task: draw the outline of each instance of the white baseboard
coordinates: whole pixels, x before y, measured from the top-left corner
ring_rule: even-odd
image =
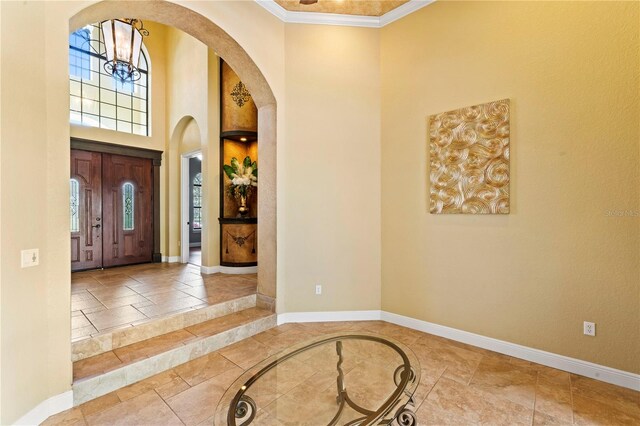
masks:
[[[220,266],[220,272],[224,274],[254,274],[258,272],[258,268],[257,266],[245,267],[234,267]]]
[[[70,390],[47,399],[39,404],[14,423],[16,425],[38,425],[45,421],[48,417],[66,410],[73,408],[73,391]]]
[[[372,310],[370,311],[344,311],[322,312],[296,312],[279,314],[277,317],[277,321],[278,325],[294,322],[304,323],[305,322],[323,322],[346,321],[364,321],[381,320],[381,311],[377,310]]]
[[[218,265],[219,266],[201,266],[201,273],[206,275],[220,272],[220,268],[222,268]]]
[[[375,310],[371,311],[308,312],[283,313],[278,315],[278,325],[293,322],[361,321],[366,320],[381,320],[416,330],[446,338],[489,350],[565,371],[635,390],[640,392],[640,375],[577,359],[476,334],[408,317],[388,312]]]
[[[181,258],[180,256],[162,256],[162,262],[165,263],[176,263],[180,262]]]

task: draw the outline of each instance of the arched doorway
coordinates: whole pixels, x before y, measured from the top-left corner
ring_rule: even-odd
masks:
[[[153,21],[177,28],[199,40],[211,49],[234,69],[250,91],[258,109],[258,154],[261,159],[258,214],[261,223],[258,229],[258,262],[260,266],[258,276],[258,304],[270,308],[275,308],[276,286],[276,159],[276,102],[275,97],[265,77],[244,49],[227,33],[207,18],[188,8],[166,1],[155,1],[151,2],[126,0],[117,2],[103,1],[83,9],[69,20],[69,30],[72,31],[90,23],[121,17],[134,17],[144,20]]]

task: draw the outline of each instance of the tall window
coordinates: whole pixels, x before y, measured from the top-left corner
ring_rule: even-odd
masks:
[[[105,49],[99,24],[92,24],[71,34],[69,40],[70,107],[70,123],[113,130],[145,136],[149,136],[149,73],[148,60],[143,49],[140,56],[139,67],[141,77],[138,81],[122,84],[104,70],[106,59]]]
[[[70,226],[71,232],[79,232],[79,182],[75,179],[70,179]]]
[[[202,228],[202,216],[201,212],[202,208],[202,174],[198,172],[193,179],[193,190],[192,194],[193,204],[193,228],[194,230]]]
[[[132,183],[124,183],[122,192],[123,196],[123,230],[128,231],[134,230],[134,204],[135,200],[134,193],[134,187]]]

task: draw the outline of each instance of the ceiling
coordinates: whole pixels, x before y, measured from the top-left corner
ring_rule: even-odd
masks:
[[[410,0],[320,0],[316,3],[311,5],[304,5],[300,4],[299,0],[275,0],[276,3],[288,11],[301,12],[308,12],[327,13],[379,17],[396,8],[408,2]]]

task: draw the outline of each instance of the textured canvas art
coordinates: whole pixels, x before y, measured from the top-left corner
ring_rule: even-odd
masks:
[[[430,182],[430,212],[434,214],[508,214],[510,209],[509,198],[510,164],[509,160],[510,138],[510,105],[508,99],[496,101],[433,115],[429,118]]]

